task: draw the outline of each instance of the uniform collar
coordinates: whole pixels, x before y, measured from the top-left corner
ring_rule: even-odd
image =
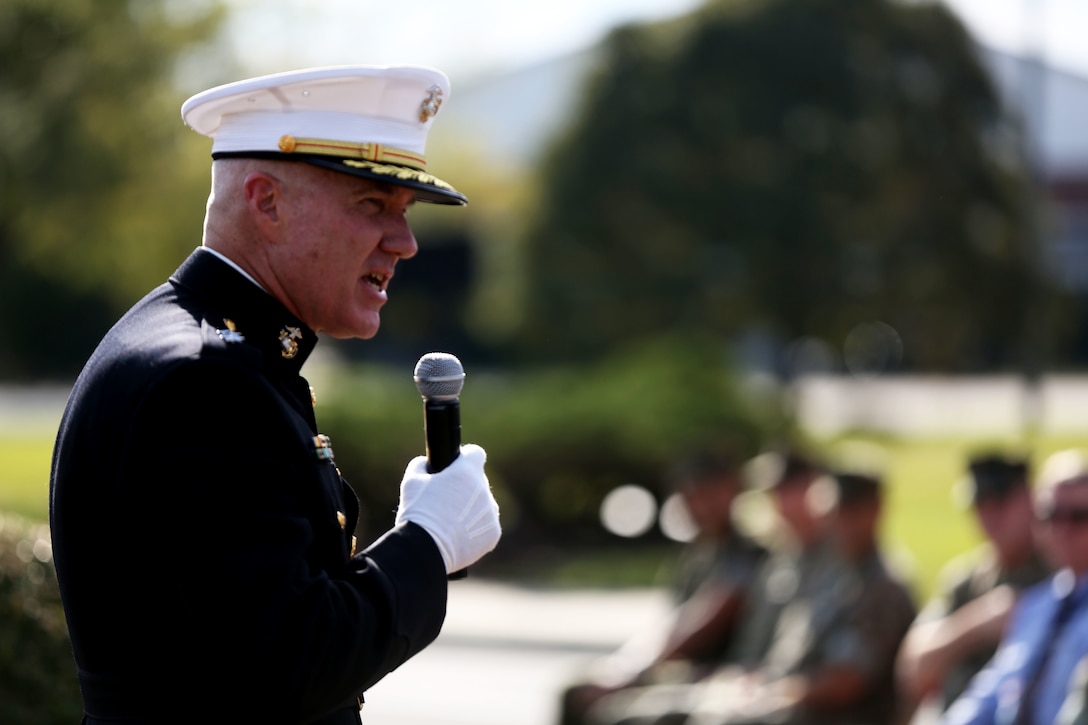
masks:
[[[212,248],[203,245],[200,249],[213,255],[230,266],[233,269],[238,272],[248,280],[262,289],[262,291],[268,292],[256,279],[235,262],[226,255]]]
[[[227,262],[205,248],[197,248],[170,278],[171,283],[190,292],[202,300],[208,308],[208,323],[225,331],[231,328],[243,338],[245,343],[256,346],[263,353],[266,364],[298,374],[317,342],[317,334],[291,313],[277,300]]]

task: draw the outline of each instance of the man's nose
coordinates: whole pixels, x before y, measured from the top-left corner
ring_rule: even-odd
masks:
[[[418,245],[407,219],[401,218],[390,224],[383,236],[382,246],[385,251],[402,259],[412,258],[418,251]]]

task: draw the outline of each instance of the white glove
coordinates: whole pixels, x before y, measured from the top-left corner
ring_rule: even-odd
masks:
[[[402,481],[396,523],[412,522],[424,528],[437,544],[449,573],[464,569],[495,548],[501,535],[498,506],[492,495],[484,469],[487,454],[479,445],[469,444],[461,446],[459,455],[445,470],[432,474],[427,472],[427,459],[421,455],[409,462]]]

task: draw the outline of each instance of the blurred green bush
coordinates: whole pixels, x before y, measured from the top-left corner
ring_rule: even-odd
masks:
[[[46,524],[32,523],[13,514],[0,512],[0,722],[14,724],[50,725],[54,723],[68,725],[79,722],[82,712],[80,693],[51,558],[48,530]]]
[[[720,346],[711,341],[665,338],[614,354],[593,365],[507,372],[467,369],[461,400],[462,440],[482,445],[488,452],[488,472],[502,511],[505,541],[486,566],[499,566],[510,556],[526,557],[530,552],[618,543],[598,522],[598,508],[604,496],[618,484],[637,483],[660,495],[663,470],[691,449],[713,446],[732,451],[740,460],[753,454],[785,425],[775,401],[759,400],[741,386]],[[409,373],[365,365],[334,381],[328,394],[317,390],[318,416],[323,432],[332,437],[337,465],[363,501],[360,541],[369,541],[392,524],[405,463],[423,451],[422,404]],[[650,535],[643,543],[661,544]]]

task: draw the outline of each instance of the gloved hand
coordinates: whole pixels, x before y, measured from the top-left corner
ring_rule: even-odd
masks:
[[[448,467],[437,473],[427,473],[427,458],[420,456],[409,462],[402,481],[396,523],[412,522],[424,528],[436,542],[449,573],[464,569],[495,548],[501,535],[498,506],[490,491],[489,482],[484,471],[486,452],[479,445],[467,444],[461,446],[459,455]]]

